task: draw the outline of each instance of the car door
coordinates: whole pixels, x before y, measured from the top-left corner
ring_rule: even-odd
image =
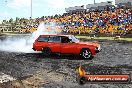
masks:
[[[49,44],[47,44],[49,37],[50,36],[38,36],[40,37],[36,40],[35,45],[36,48],[37,46],[37,50],[40,51],[42,50],[42,48],[47,46]]]
[[[61,53],[72,54],[77,53],[75,52],[76,50],[76,44],[72,42],[70,42],[70,39],[66,36],[62,36],[61,39]]]
[[[51,50],[53,52],[59,53],[60,51],[60,46],[61,40],[60,36],[51,36],[49,37],[48,46]]]

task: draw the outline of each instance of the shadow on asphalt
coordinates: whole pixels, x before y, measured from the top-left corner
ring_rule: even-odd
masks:
[[[49,56],[44,56],[42,53],[26,53],[26,54],[24,54],[24,56],[26,56],[26,57],[32,57],[37,60],[37,59],[47,59],[48,57],[49,59],[88,60],[88,59],[83,59],[83,58],[81,58],[81,56],[78,55],[62,54],[61,55],[58,55],[58,54],[53,54]],[[23,54],[22,55],[23,55]]]

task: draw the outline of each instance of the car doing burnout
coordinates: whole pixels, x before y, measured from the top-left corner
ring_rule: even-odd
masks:
[[[50,56],[49,55],[52,53],[68,54],[76,54],[81,55],[82,58],[87,59],[92,59],[96,54],[97,53],[100,51],[100,45],[98,43],[92,42],[82,42],[78,40],[75,36],[71,35],[40,35],[35,41],[33,44],[33,50],[36,51],[42,51],[44,55]]]

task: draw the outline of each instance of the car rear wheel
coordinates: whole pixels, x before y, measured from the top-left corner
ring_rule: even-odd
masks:
[[[82,58],[85,59],[91,59],[89,60],[93,59],[93,56],[90,50],[88,49],[82,49],[81,54]]]
[[[45,56],[50,56],[51,54],[52,53],[50,48],[44,48],[43,47],[42,52]]]

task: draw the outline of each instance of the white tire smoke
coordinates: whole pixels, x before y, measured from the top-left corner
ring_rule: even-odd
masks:
[[[44,24],[46,23],[41,23],[35,32],[34,32],[30,35],[26,36],[28,35],[23,35],[23,34],[19,36],[16,35],[12,36],[6,36],[8,37],[4,40],[0,40],[0,50],[2,51],[15,52],[30,53],[34,53],[34,51],[32,49],[32,45],[34,41],[39,35],[52,34],[57,34],[61,32],[61,29],[59,28],[63,28],[61,26],[57,26],[56,23],[52,23]]]

